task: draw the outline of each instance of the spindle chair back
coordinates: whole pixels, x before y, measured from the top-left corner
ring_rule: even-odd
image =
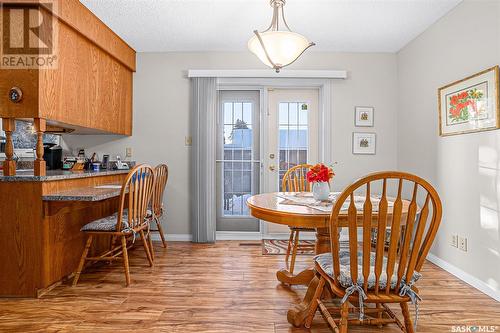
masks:
[[[289,169],[285,174],[282,180],[282,184],[281,189],[282,192],[311,192],[311,184],[307,180],[306,176],[312,165],[308,164],[300,164]]]
[[[281,191],[284,192],[311,192],[311,185],[307,180],[307,173],[313,165],[307,164],[300,164],[289,169],[284,175],[282,182]],[[285,262],[289,272],[293,274],[297,252],[300,250],[309,251],[314,249],[314,244],[300,244],[299,241],[300,232],[315,232],[315,229],[308,228],[290,227],[290,234],[285,258]]]
[[[317,257],[315,267],[321,278],[315,297],[315,303],[309,311],[313,316],[318,306],[333,328],[341,333],[346,332],[348,323],[378,325],[396,323],[402,331],[410,333],[415,331],[408,309],[408,302],[416,304],[416,313],[418,317],[418,289],[413,285],[421,276],[420,272],[437,233],[442,214],[442,205],[438,194],[431,184],[418,176],[403,172],[379,172],[368,175],[349,186],[338,196],[330,217],[331,256],[323,255]],[[329,285],[334,295],[341,298],[340,320],[335,320],[325,311],[326,307],[322,306],[320,289],[324,288],[325,282]],[[341,249],[339,235],[339,215],[347,216],[347,232],[349,239],[349,250]],[[385,303],[399,303],[404,317],[404,326],[399,320]],[[358,305],[359,319],[349,319],[349,303]],[[363,303],[374,303],[376,308],[363,309]],[[310,315],[305,324],[310,325],[312,319]],[[365,312],[369,314],[370,318],[363,317]],[[370,246],[374,237],[375,247]],[[388,185],[395,185],[394,190]],[[325,257],[330,262],[325,264]],[[386,236],[389,245],[386,247]]]

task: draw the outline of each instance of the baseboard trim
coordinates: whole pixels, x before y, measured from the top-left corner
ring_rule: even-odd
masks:
[[[289,233],[277,233],[269,234],[264,236],[259,232],[243,232],[221,231],[216,232],[216,240],[222,241],[227,240],[251,240],[274,239],[280,239],[289,240]],[[188,242],[192,241],[192,235],[188,234],[165,234],[165,240],[170,241]],[[300,239],[307,240],[315,240],[315,236],[314,233],[307,233],[305,232],[300,234]],[[160,241],[161,239],[157,232],[152,232],[152,239],[155,241]]]
[[[175,242],[177,241],[182,242],[188,242],[192,241],[192,235],[190,234],[164,234],[166,241],[170,241]],[[156,241],[160,241],[161,239],[159,233],[155,232],[151,232],[152,238],[152,240]]]
[[[434,255],[430,253],[427,255],[427,259],[431,262],[450,273],[471,286],[499,302],[500,302],[500,292],[495,290],[490,286],[484,282],[455,266]]]

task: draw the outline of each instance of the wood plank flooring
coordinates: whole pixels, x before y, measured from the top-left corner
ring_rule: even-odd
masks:
[[[275,278],[275,272],[282,267],[283,256],[261,256],[261,246],[251,245],[247,242],[225,241],[212,245],[171,242],[166,250],[156,243],[156,267],[149,267],[143,250],[138,246],[130,252],[132,286],[124,288],[124,275],[120,263],[93,267],[84,272],[77,287],[73,288],[67,283],[57,287],[39,299],[0,299],[0,332],[218,332],[260,332],[264,333],[299,332],[331,332],[318,313],[310,330],[293,328],[286,320],[286,313],[290,306],[300,301],[305,291],[305,287],[288,287],[280,285]],[[423,301],[421,305],[417,332],[451,332],[452,325],[476,325],[497,326],[496,332],[500,332],[500,304],[427,261],[423,272],[424,278],[418,283]],[[390,325],[382,329],[354,326],[348,332],[399,332],[397,327]],[[312,256],[300,256],[298,269],[309,264]]]

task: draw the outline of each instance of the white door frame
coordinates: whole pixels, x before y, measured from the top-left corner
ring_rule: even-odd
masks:
[[[332,123],[333,79],[287,78],[248,78],[223,77],[218,79],[218,90],[252,90],[260,92],[261,114],[261,129],[268,128],[268,89],[319,89],[319,108],[318,112],[319,126],[318,140],[319,146],[319,159],[327,164],[333,163],[332,138]],[[217,232],[217,239],[222,240],[228,239],[241,240],[255,239],[258,240],[262,239],[264,235],[269,238],[278,239],[288,239],[289,233],[267,235],[267,224],[260,220],[260,232]],[[269,191],[268,186],[269,182],[268,173],[262,171],[268,166],[268,160],[263,157],[270,155],[265,144],[268,141],[268,131],[260,130],[261,166],[260,188],[262,192]]]

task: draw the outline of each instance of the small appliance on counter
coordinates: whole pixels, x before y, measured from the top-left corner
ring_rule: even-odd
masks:
[[[45,143],[44,146],[44,160],[46,161],[47,169],[51,170],[60,169],[62,166],[62,147],[56,144],[52,143]]]
[[[5,153],[6,138],[4,136],[0,136],[0,153]]]
[[[130,168],[129,164],[125,162],[122,162],[120,156],[117,156],[117,159],[115,168],[118,170],[129,170]]]
[[[105,170],[108,169],[109,159],[109,155],[105,154],[104,156],[103,154],[103,157],[101,165],[101,169]]]

